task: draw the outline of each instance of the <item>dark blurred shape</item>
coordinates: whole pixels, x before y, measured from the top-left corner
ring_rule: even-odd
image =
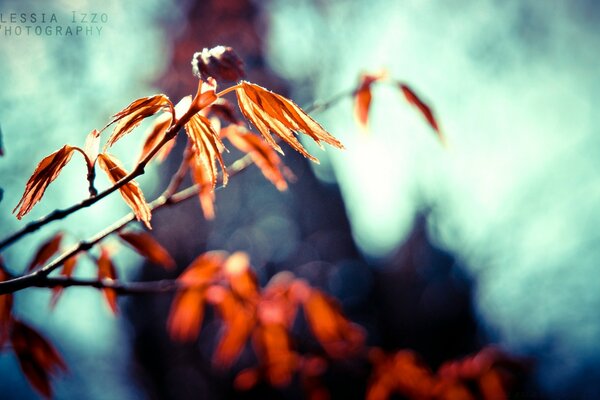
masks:
[[[201,79],[206,80],[210,77],[217,79],[222,79],[228,81],[236,81],[244,77],[243,62],[231,47],[217,46],[210,49],[205,48],[200,52],[194,53],[191,64],[194,75]]]

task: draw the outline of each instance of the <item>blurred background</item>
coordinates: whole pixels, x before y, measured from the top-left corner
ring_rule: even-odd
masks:
[[[361,72],[386,68],[391,76],[407,82],[433,107],[450,144],[443,150],[427,125],[392,86],[374,86],[369,135],[362,133],[353,120],[351,98],[314,117],[346,144],[346,151],[312,149],[322,163],[315,167],[289,149],[284,160],[298,178],[287,192],[280,193],[253,168],[217,193],[217,219],[205,222],[196,199],[153,216],[154,234],[177,259],[179,271],[204,250],[248,251],[263,285],[277,271],[290,270],[338,298],[348,316],[367,330],[369,343],[388,349],[413,348],[434,368],[447,359],[463,356],[493,342],[512,353],[534,359],[535,367],[521,395],[530,399],[595,399],[599,397],[600,284],[598,235],[600,190],[598,116],[594,110],[599,94],[600,4],[592,0],[450,1],[337,0],[71,1],[0,1],[0,125],[6,155],[0,159],[0,186],[5,191],[0,206],[0,233],[2,237],[52,210],[78,201],[87,195],[83,160],[74,160],[22,223],[10,214],[37,162],[66,143],[82,146],[86,134],[136,98],[163,91],[174,101],[195,91],[197,81],[190,71],[192,53],[218,44],[232,46],[244,61],[248,79],[285,95],[305,106],[354,87]],[[65,356],[71,372],[55,381],[56,398],[122,399],[145,398],[240,398],[231,386],[232,374],[211,369],[210,358],[220,327],[208,318],[198,343],[176,346],[166,336],[165,323],[170,296],[143,296],[121,300],[122,315],[113,318],[97,290],[67,289],[54,312],[49,312],[47,290],[29,289],[16,295],[16,313],[42,330]],[[91,235],[128,211],[120,198],[111,199],[40,231],[2,253],[11,272],[21,271],[34,255],[32,249],[61,228],[74,241]],[[345,366],[327,376],[333,398],[362,398],[366,382],[363,370]],[[36,398],[11,354],[0,354],[0,391],[18,399]],[[124,248],[115,259],[121,275],[129,280],[171,277]],[[139,181],[150,200],[159,194],[179,162],[175,156],[162,166],[153,165]],[[132,133],[113,150],[131,169],[143,137]],[[260,386],[246,398],[303,398],[297,387],[279,391]],[[36,13],[38,21],[10,23],[10,13]],[[80,35],[57,35],[56,26],[84,27]],[[94,265],[80,262],[78,275],[95,276]],[[106,14],[106,21],[93,24],[81,14]],[[26,25],[42,25],[43,34],[24,34]],[[41,13],[57,15],[55,21],[40,23]],[[248,348],[239,364],[252,358]]]

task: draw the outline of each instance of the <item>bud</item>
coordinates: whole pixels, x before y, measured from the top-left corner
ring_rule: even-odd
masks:
[[[191,63],[194,75],[201,79],[206,80],[210,77],[231,81],[236,81],[240,79],[244,76],[243,63],[231,47],[218,46],[211,49],[204,48],[201,52],[195,52]]]

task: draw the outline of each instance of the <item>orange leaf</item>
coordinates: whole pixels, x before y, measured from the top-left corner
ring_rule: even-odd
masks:
[[[12,314],[13,294],[5,294],[0,296],[0,349],[2,348],[4,343],[8,338],[12,321]],[[10,279],[10,276],[6,270],[5,270],[2,258],[0,257],[0,282]]]
[[[229,256],[225,262],[223,268],[225,276],[229,282],[232,290],[236,295],[245,300],[253,302],[257,300],[259,293],[258,284],[256,276],[251,268],[249,258],[246,253],[238,251]]]
[[[287,331],[283,326],[276,324],[261,325],[255,330],[253,338],[253,343],[257,354],[262,364],[266,369],[265,374],[270,384],[276,387],[281,387],[289,384],[293,373],[298,364],[298,359],[296,354],[291,351],[290,341]]]
[[[122,196],[125,201],[133,211],[139,221],[142,221],[151,230],[150,220],[151,218],[151,211],[149,206],[146,202],[143,193],[137,183],[133,181],[130,181],[119,189]],[[110,181],[114,184],[126,176],[127,172],[120,165],[117,159],[106,153],[101,153],[98,157],[99,165],[106,173]]]
[[[373,74],[362,74],[360,78],[360,83],[354,95],[355,99],[354,115],[360,127],[366,132],[368,129],[368,118],[372,96],[371,93],[371,87],[373,83],[384,78],[387,74],[384,72]]]
[[[116,270],[112,261],[110,257],[110,252],[105,248],[101,248],[101,254],[97,262],[98,272],[97,274],[98,280],[117,280],[117,275]],[[116,290],[109,288],[102,288],[107,303],[114,314],[118,314],[117,295]]]
[[[217,99],[216,92],[217,84],[215,79],[209,77],[206,81],[200,80],[199,81],[197,92],[193,99],[188,113],[195,114],[200,111],[214,103]]]
[[[196,339],[200,331],[204,312],[206,286],[210,283],[214,276],[220,269],[226,257],[225,253],[214,251],[205,253],[195,259],[186,269],[177,280],[183,285],[189,287],[178,291],[172,303],[167,324],[167,329],[172,339],[179,341],[190,341]]]
[[[100,132],[94,128],[88,135],[84,144],[83,153],[86,155],[89,167],[92,167],[96,160],[98,156],[99,152],[100,136]]]
[[[161,265],[168,269],[171,269],[175,267],[175,262],[167,250],[156,241],[152,236],[145,232],[119,232],[119,237],[123,240],[141,255],[143,256],[153,263]]]
[[[61,270],[61,275],[68,278],[72,276],[75,267],[77,263],[78,258],[78,254],[74,255],[74,256],[70,257],[65,261]],[[55,286],[52,290],[52,296],[50,302],[50,308],[53,309],[56,305],[62,293],[63,288],[59,286]]]
[[[209,180],[211,183],[211,189],[214,189],[216,185],[218,172],[216,162],[218,161],[223,172],[223,185],[227,185],[227,172],[221,155],[219,146],[224,147],[219,137],[209,120],[205,116],[198,114],[194,114],[185,125],[185,130],[191,141],[196,161],[200,165],[205,168],[209,176]]]
[[[216,307],[223,321],[223,325],[219,341],[213,357],[214,363],[220,367],[229,367],[237,359],[243,348],[255,324],[255,317],[252,306],[248,306],[236,299],[231,292],[221,287],[216,286],[209,289],[212,293],[207,296]]]
[[[33,271],[36,267],[41,266],[44,264],[59,250],[61,241],[63,237],[63,233],[59,232],[43,244],[38,250],[27,269],[28,272]]]
[[[208,220],[214,219],[215,215],[214,205],[215,199],[215,195],[213,187],[213,182],[210,174],[208,170],[194,158],[191,158],[189,162],[191,174],[193,179],[199,187],[199,191],[198,193],[200,202],[204,217]]]
[[[446,141],[445,137],[441,131],[436,120],[432,110],[427,104],[423,102],[411,88],[405,84],[399,83],[399,86],[408,102],[417,108],[422,114],[430,125],[435,131],[439,139],[445,147]]]
[[[53,346],[33,328],[20,321],[15,320],[12,330],[11,337],[12,345],[22,370],[28,380],[33,387],[46,398],[52,398],[52,389],[50,385],[50,380],[52,376],[58,372],[66,372],[67,367],[62,358]]]
[[[362,332],[359,328],[352,324],[341,314],[341,310],[333,300],[317,290],[313,289],[308,298],[304,303],[304,310],[310,327],[314,335],[323,347],[327,353],[334,357],[343,357],[356,350],[363,343],[364,337]]]
[[[167,113],[163,113],[155,119],[146,131],[144,135],[146,138],[139,160],[144,159],[149,152],[163,139],[172,122],[172,115]],[[163,146],[156,156],[162,163],[172,148],[175,142],[175,138],[163,145]]]
[[[171,111],[171,116],[173,113],[173,105],[165,95],[161,94],[137,99],[120,112],[114,115],[112,121],[107,125],[117,122],[116,126],[104,147],[104,151],[111,146],[117,141],[130,132],[146,118],[166,109]]]
[[[278,190],[282,191],[287,189],[287,184],[284,175],[290,178],[294,176],[291,172],[282,162],[280,158],[274,150],[265,142],[249,132],[241,126],[235,125],[231,125],[222,130],[222,135],[225,135],[233,145],[241,151],[249,154],[254,162],[266,178],[276,186]]]
[[[283,154],[283,152],[270,133],[272,131],[297,151],[313,161],[318,162],[316,158],[307,152],[294,135],[294,131],[300,132],[310,136],[318,145],[322,141],[342,150],[343,145],[292,101],[257,85],[242,80],[236,91],[239,107],[244,116],[259,130],[267,142],[276,150]]]
[[[66,144],[59,150],[44,158],[37,166],[33,174],[28,181],[23,195],[19,202],[13,211],[13,213],[20,207],[16,217],[20,219],[31,210],[36,203],[39,202],[48,186],[51,182],[55,180],[63,168],[71,159],[74,148]]]

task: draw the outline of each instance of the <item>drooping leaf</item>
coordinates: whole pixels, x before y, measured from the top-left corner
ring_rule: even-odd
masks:
[[[244,76],[243,63],[231,47],[217,46],[210,49],[205,48],[200,52],[194,53],[192,61],[193,72],[198,78],[206,80],[210,77],[219,78],[230,81],[236,81],[240,79]]]
[[[135,100],[124,109],[113,116],[113,118],[109,124],[117,123],[112,133],[104,147],[104,151],[111,146],[117,141],[130,132],[145,119],[161,111],[169,110],[171,115],[173,114],[173,105],[166,95],[160,94]]]
[[[110,250],[102,246],[100,257],[98,258],[97,265],[98,270],[97,273],[98,280],[117,280],[117,273],[111,258]],[[102,291],[107,303],[114,314],[118,314],[117,294],[115,290],[110,288],[103,288]]]
[[[230,255],[225,262],[223,268],[224,274],[233,292],[240,298],[250,302],[255,302],[259,296],[259,291],[257,278],[250,265],[249,257],[247,253],[238,251]]]
[[[221,134],[226,137],[237,148],[241,151],[249,154],[254,162],[266,178],[275,185],[278,190],[282,191],[287,189],[287,183],[284,177],[293,178],[292,172],[285,166],[276,152],[264,141],[255,135],[247,131],[244,127],[237,125],[231,125],[221,130]]]
[[[149,152],[163,139],[172,122],[172,116],[167,113],[163,113],[154,120],[151,126],[149,126],[144,135],[146,138],[138,161],[144,159]],[[165,159],[175,143],[175,138],[163,145],[163,146],[156,156],[161,163]]]
[[[370,74],[361,74],[359,86],[354,95],[354,112],[355,118],[360,127],[366,132],[368,129],[368,117],[372,98],[371,91],[371,87],[373,83],[384,78],[386,75],[385,71],[380,73]]]
[[[352,324],[343,316],[339,307],[333,300],[318,290],[314,289],[310,293],[310,295],[303,305],[308,323],[315,337],[323,347],[328,354],[333,357],[343,357],[354,352],[362,345],[364,338],[364,334],[356,325]]]
[[[264,88],[246,81],[242,81],[236,91],[239,107],[242,113],[260,132],[268,143],[275,149],[284,154],[269,132],[273,132],[297,151],[313,161],[318,162],[316,158],[307,152],[295,136],[293,132],[301,132],[312,138],[320,146],[322,141],[342,150],[343,145],[292,101],[283,97]]]
[[[150,220],[151,218],[151,211],[149,206],[146,202],[142,191],[136,182],[131,181],[119,188],[120,193],[125,201],[133,211],[139,221],[142,221],[151,230]],[[126,176],[127,172],[122,167],[116,158],[106,153],[101,153],[98,157],[99,166],[105,171],[110,181],[114,184]]]
[[[6,340],[8,339],[12,322],[12,314],[13,294],[5,294],[0,296],[0,349],[2,348]],[[4,264],[2,257],[0,255],[0,282],[10,279],[10,276],[6,270]]]
[[[37,166],[33,174],[28,181],[23,195],[19,202],[13,211],[13,214],[18,208],[17,218],[20,219],[29,212],[33,207],[42,197],[49,184],[57,178],[63,168],[70,160],[75,149],[67,144],[59,150],[44,158]]]
[[[87,156],[87,160],[90,168],[95,162],[97,158],[99,153],[100,139],[100,132],[95,129],[90,132],[86,138],[83,149],[84,154]]]
[[[78,254],[73,256],[66,259],[61,270],[61,275],[67,278],[71,277],[73,273],[78,260]],[[63,291],[63,288],[59,286],[55,286],[52,290],[52,296],[50,302],[50,308],[54,309]]]
[[[205,295],[207,287],[221,267],[226,258],[225,252],[213,251],[202,254],[196,258],[176,280],[186,288],[178,291],[172,303],[167,324],[167,329],[172,339],[179,341],[190,341],[196,339],[200,331],[204,313],[205,299]]]
[[[167,250],[150,235],[148,233],[139,231],[131,231],[127,232],[119,232],[118,236],[141,255],[153,263],[161,265],[168,269],[171,269],[175,267],[175,262]]]
[[[219,286],[214,286],[209,289],[207,293],[207,298],[216,308],[222,321],[222,325],[219,340],[213,356],[213,361],[218,367],[225,368],[230,367],[238,357],[242,350],[255,324],[255,319],[254,308],[252,304],[246,303],[237,299],[231,291]]]
[[[191,141],[196,162],[206,169],[210,179],[212,190],[216,187],[218,171],[217,165],[217,160],[223,172],[223,185],[226,185],[228,176],[226,170],[223,160],[221,156],[220,147],[224,147],[219,137],[208,118],[200,114],[196,114],[189,119],[185,126],[185,130]]]
[[[424,102],[420,98],[408,85],[399,82],[399,86],[408,102],[417,108],[421,113],[435,132],[443,145],[446,145],[446,140],[443,134],[440,129],[437,121],[431,108]]]
[[[27,269],[28,272],[33,271],[36,267],[44,265],[59,249],[63,236],[63,232],[58,232],[43,244],[38,250],[29,265]]]
[[[52,398],[52,390],[50,382],[51,378],[58,373],[67,371],[67,367],[64,361],[60,355],[50,342],[38,333],[35,329],[20,321],[14,320],[11,336],[12,346],[23,372],[30,383],[36,390],[46,398]]]
[[[282,326],[278,324],[260,325],[254,332],[253,339],[254,348],[261,362],[265,369],[265,374],[268,382],[275,387],[282,387],[288,385],[297,366],[298,361],[298,357],[291,349],[290,340],[287,330]]]
[[[189,110],[188,111],[189,115],[195,114],[200,111],[205,109],[214,103],[218,98],[216,94],[217,83],[215,79],[209,77],[206,81],[202,80],[199,81],[197,92],[193,99]]]
[[[216,100],[211,104],[209,109],[208,114],[216,116],[224,121],[234,124],[237,124],[241,121],[236,117],[234,109],[231,103],[226,99],[221,97]]]
[[[204,217],[208,220],[214,219],[215,215],[214,202],[215,204],[215,193],[213,187],[212,177],[208,169],[198,162],[196,158],[191,158],[189,161],[190,169],[193,179],[199,187],[198,196]]]

